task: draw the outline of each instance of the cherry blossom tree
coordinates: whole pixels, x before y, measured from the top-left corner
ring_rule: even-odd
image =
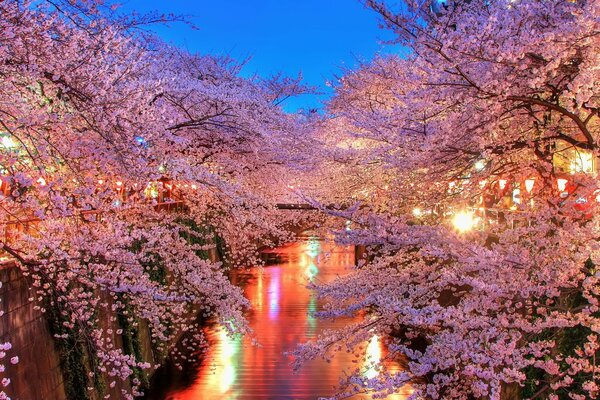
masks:
[[[31,280],[42,311],[56,309],[63,328],[55,337],[59,341],[75,334],[97,360],[92,366],[90,383],[102,375],[113,389],[118,380],[131,380],[132,389],[118,395],[128,399],[140,394],[140,381],[133,378],[134,370],[152,368],[116,346],[113,326],[102,322],[107,315],[112,324],[120,317],[132,323],[147,322],[157,347],[167,351],[181,332],[197,328],[197,313],[217,319],[233,333],[247,333],[242,311],[249,305],[240,289],[229,283],[222,263],[208,260],[206,254],[216,235],[226,242],[225,262],[230,266],[256,264],[258,246],[290,237],[287,221],[274,207],[282,183],[301,163],[289,166],[288,160],[299,159],[303,148],[297,117],[285,114],[278,105],[286,97],[306,90],[299,81],[278,76],[269,80],[239,78],[241,65],[228,58],[193,55],[162,43],[143,29],[147,23],[171,21],[177,17],[156,15],[132,17],[119,15],[116,8],[102,2],[12,1],[0,3],[0,116],[2,192],[0,215],[7,228],[1,246]]]
[[[377,163],[391,180],[385,203],[373,196],[334,214],[354,221],[353,230],[338,232],[340,242],[367,244],[374,259],[349,276],[316,288],[331,303],[324,316],[366,315],[363,321],[341,331],[325,333],[318,341],[302,345],[298,351],[299,361],[320,356],[329,357],[345,347],[363,357],[364,342],[376,334],[388,338],[389,357],[405,360],[406,368],[401,372],[387,370],[382,361],[378,377],[365,376],[359,368],[344,381],[342,395],[365,391],[382,397],[410,384],[414,390],[412,398],[453,399],[489,398],[494,399],[583,399],[599,397],[596,360],[598,353],[598,247],[597,184],[590,164],[597,164],[599,131],[598,53],[600,33],[598,1],[497,1],[404,1],[394,6],[376,0],[365,3],[381,15],[382,25],[396,33],[398,44],[408,50],[406,56],[383,56],[342,78],[331,106],[334,118],[324,132],[364,140],[370,145],[347,154],[356,163]],[[374,190],[365,179],[364,190]]]

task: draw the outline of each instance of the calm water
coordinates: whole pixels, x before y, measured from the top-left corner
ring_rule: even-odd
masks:
[[[349,273],[354,265],[354,251],[352,247],[338,247],[310,237],[300,242],[276,249],[275,252],[281,261],[278,265],[236,273],[232,280],[244,287],[246,296],[252,303],[253,309],[246,314],[260,346],[253,345],[250,338],[230,338],[217,326],[205,330],[211,345],[206,353],[197,356],[195,367],[186,367],[182,373],[170,367],[160,370],[148,399],[155,400],[245,399],[316,399],[332,395],[341,373],[361,366],[351,362],[351,356],[338,356],[330,363],[320,360],[311,361],[295,374],[291,366],[292,358],[284,354],[294,349],[298,343],[311,339],[324,329],[341,326],[345,321],[327,321],[316,319],[311,314],[321,306],[313,294],[306,286],[309,280],[330,281],[341,275]],[[362,367],[366,375],[377,373],[366,365],[380,359],[384,350],[376,335],[367,344],[367,356]],[[396,399],[405,399],[406,393],[392,397]]]

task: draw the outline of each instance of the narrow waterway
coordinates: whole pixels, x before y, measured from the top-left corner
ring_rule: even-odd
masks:
[[[147,399],[159,400],[244,399],[317,399],[332,395],[343,371],[353,370],[358,366],[351,361],[351,356],[341,355],[328,364],[322,360],[316,360],[306,364],[300,371],[294,372],[291,367],[292,359],[286,352],[292,351],[297,344],[311,339],[323,330],[341,326],[345,321],[324,321],[311,315],[321,307],[314,294],[306,287],[310,280],[329,281],[348,273],[354,265],[354,248],[335,246],[314,237],[307,237],[302,241],[279,248],[274,252],[278,259],[278,264],[236,273],[233,277],[234,282],[242,286],[253,307],[246,315],[260,346],[253,345],[250,338],[229,338],[219,326],[207,328],[206,332],[210,346],[206,353],[199,356],[194,368],[187,367],[182,371],[168,367],[159,371]],[[368,354],[364,362],[364,374],[377,374],[366,365],[379,359],[384,350],[375,335],[368,344]],[[392,397],[396,399],[404,399],[408,393]]]

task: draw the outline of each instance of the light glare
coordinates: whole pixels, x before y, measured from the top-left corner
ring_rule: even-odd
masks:
[[[476,223],[476,219],[473,213],[469,211],[462,211],[454,215],[452,222],[456,229],[461,232],[466,232],[474,228]]]

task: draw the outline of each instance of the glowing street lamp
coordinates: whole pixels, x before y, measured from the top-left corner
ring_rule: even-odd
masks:
[[[473,212],[467,211],[466,210],[458,213],[453,217],[452,222],[455,228],[460,232],[466,232],[473,229],[477,222]]]

